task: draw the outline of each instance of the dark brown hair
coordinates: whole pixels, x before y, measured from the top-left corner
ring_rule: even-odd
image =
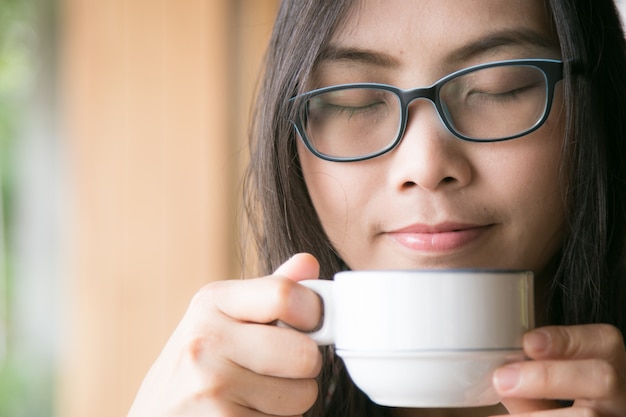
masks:
[[[618,13],[612,0],[545,0],[553,19],[565,65],[564,89],[565,93],[566,141],[562,160],[568,186],[563,192],[567,205],[566,232],[561,249],[553,261],[555,273],[546,303],[555,324],[575,324],[593,322],[611,323],[626,332],[626,277],[625,273],[626,247],[626,47]],[[345,266],[325,235],[311,202],[303,179],[296,149],[296,135],[289,121],[292,110],[288,99],[302,91],[321,50],[355,6],[351,0],[287,0],[281,5],[265,61],[266,72],[259,92],[251,138],[251,158],[244,193],[248,218],[259,263],[259,274],[269,274],[294,253],[307,251],[317,257],[321,264],[321,276],[328,279]],[[353,386],[330,347],[325,352],[325,365],[320,380],[320,398],[308,416],[369,416],[384,415],[386,410],[373,404]],[[334,395],[328,397],[329,390],[334,390]]]

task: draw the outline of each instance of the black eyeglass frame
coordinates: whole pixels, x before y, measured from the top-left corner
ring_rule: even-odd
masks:
[[[414,100],[422,98],[431,101],[435,106],[439,118],[448,131],[459,139],[471,142],[495,142],[511,140],[527,135],[541,127],[549,116],[553,101],[554,92],[557,83],[563,79],[563,61],[552,59],[518,59],[492,62],[468,67],[454,72],[440,79],[429,87],[422,87],[406,90],[391,85],[375,83],[359,83],[335,85],[310,91],[291,98],[289,102],[301,106],[310,99],[318,95],[339,90],[358,88],[368,88],[388,91],[396,95],[400,102],[401,119],[397,137],[381,150],[365,155],[354,157],[336,157],[324,154],[316,150],[306,136],[300,110],[295,113],[295,120],[291,120],[300,138],[310,152],[322,159],[334,162],[352,162],[372,159],[389,152],[399,145],[404,136],[408,121],[409,106]],[[542,71],[546,80],[546,102],[543,116],[530,128],[515,135],[493,139],[479,139],[466,136],[456,131],[451,123],[447,120],[440,96],[441,88],[450,81],[456,78],[478,70],[504,66],[529,66],[537,68]]]

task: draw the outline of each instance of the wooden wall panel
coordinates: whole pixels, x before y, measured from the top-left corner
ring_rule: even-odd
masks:
[[[97,417],[125,415],[142,378],[186,308],[193,293],[210,280],[237,277],[235,206],[242,164],[241,149],[246,129],[251,93],[277,2],[268,0],[62,0],[62,75],[61,86],[71,198],[66,255],[69,274],[65,285],[65,318],[59,386],[59,415],[65,417]]]

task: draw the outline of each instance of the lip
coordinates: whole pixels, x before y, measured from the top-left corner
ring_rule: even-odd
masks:
[[[406,227],[388,232],[387,235],[397,243],[413,251],[426,252],[447,252],[461,249],[480,238],[493,226],[492,224],[482,225],[458,223],[450,223],[432,225],[416,224]]]

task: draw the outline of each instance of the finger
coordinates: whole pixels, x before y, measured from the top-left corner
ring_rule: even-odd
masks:
[[[221,313],[210,315],[211,319],[198,323],[190,313],[187,321],[191,323],[181,335],[180,343],[186,346],[185,350],[200,355],[206,354],[209,359],[216,356],[225,358],[232,362],[261,374],[289,378],[313,378],[320,372],[322,359],[316,343],[305,334],[292,329],[262,324],[275,318],[288,317],[266,300],[273,297],[265,294],[276,290],[267,290],[277,286],[286,285],[294,291],[310,291],[306,288],[285,278],[262,278],[253,280],[221,282],[206,293],[203,297],[213,298]],[[318,296],[312,293],[311,316],[319,316],[314,321],[319,321],[320,310]],[[197,300],[200,305],[209,304]],[[203,311],[196,313],[202,315]]]
[[[314,378],[319,374],[322,366],[322,356],[316,343],[305,334],[290,329],[273,326],[250,324],[229,327],[229,335],[225,336],[231,340],[224,344],[228,347],[228,352],[222,353],[236,363],[259,374],[285,378],[299,379]]]
[[[290,279],[296,281],[307,279],[318,279],[320,268],[319,263],[313,255],[306,253],[300,253],[295,255],[283,264],[275,271],[274,275],[282,276]]]
[[[211,302],[198,302],[205,308],[209,308],[213,303],[221,313],[231,318],[241,321],[259,323],[272,323],[279,319],[293,327],[306,331],[316,329],[321,318],[322,308],[320,299],[314,292],[288,278],[267,277],[246,280],[226,281],[213,282],[202,294],[198,293],[197,298],[209,298]]]
[[[256,410],[262,414],[286,416],[302,414],[313,404],[317,397],[317,383],[313,378],[290,379],[261,375],[230,360],[214,350],[214,346],[207,346],[201,338],[196,340],[183,349],[180,364],[182,369],[188,368],[185,379],[173,385],[174,389],[168,394],[171,398],[178,397],[182,399],[177,403],[200,408],[212,406],[214,410],[237,404],[249,410]],[[210,372],[197,372],[201,369],[210,370]],[[222,414],[217,415],[241,415],[234,413]],[[206,415],[216,415],[212,412]]]
[[[296,415],[276,414],[269,414],[235,403],[223,403],[215,404],[211,401],[204,401],[201,399],[188,404],[190,405],[184,409],[176,410],[176,414],[171,414],[177,417],[221,416],[254,417],[274,417],[278,416],[285,417],[302,417],[303,412]]]
[[[241,405],[268,415],[277,416],[281,416],[302,415],[314,405],[318,395],[318,386],[316,381],[312,379],[302,380],[274,379],[270,380],[264,380],[249,386],[241,386],[240,399]]]
[[[593,324],[591,325],[565,326],[555,326],[539,328],[526,334],[523,343],[525,352],[531,359],[578,359],[603,358],[622,365],[626,359],[623,337],[617,328],[603,324]]]
[[[175,410],[175,414],[170,414],[179,417],[217,416],[257,417],[270,417],[272,416],[256,410],[234,403],[222,403],[216,404],[211,400],[203,398],[195,398],[194,400],[187,403]]]
[[[234,401],[247,408],[255,410],[268,415],[281,416],[302,415],[313,406],[318,396],[318,385],[314,379],[288,379],[264,377],[244,370],[247,375],[237,378],[237,390],[232,393]]]
[[[614,366],[605,360],[597,359],[586,359],[573,361],[529,361],[521,363],[512,364],[499,369],[494,373],[494,386],[503,397],[530,398],[571,399],[608,399],[618,395],[624,384]]]
[[[295,255],[279,267],[274,274],[274,278],[283,278],[270,281],[269,286],[266,279],[247,280],[255,286],[250,286],[247,291],[235,288],[230,289],[238,292],[219,300],[218,304],[227,315],[243,320],[264,323],[270,323],[279,320],[295,328],[306,331],[313,330],[318,326],[322,312],[322,305],[319,297],[310,290],[298,285],[294,285],[295,282],[308,279],[317,279],[319,275],[319,263],[315,257],[306,253],[301,253]],[[265,313],[265,317],[261,316]]]

